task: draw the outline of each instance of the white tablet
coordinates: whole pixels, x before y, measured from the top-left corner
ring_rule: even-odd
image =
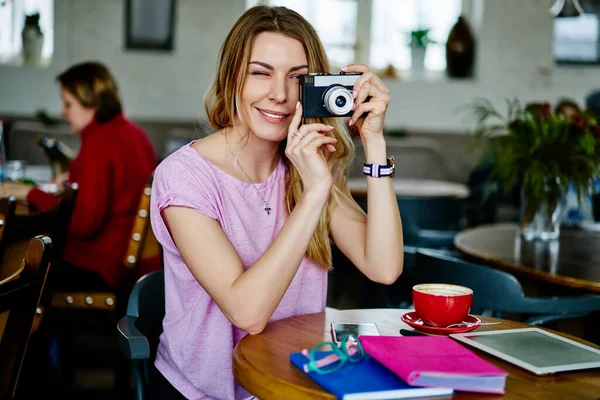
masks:
[[[519,329],[513,329],[453,334],[449,335],[456,340],[498,357],[508,362],[523,368],[538,375],[550,374],[558,372],[594,368],[600,368],[600,350],[585,345],[538,328],[523,328]]]

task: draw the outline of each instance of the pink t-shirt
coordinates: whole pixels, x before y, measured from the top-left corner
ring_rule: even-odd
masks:
[[[190,272],[173,242],[160,214],[167,206],[181,206],[188,207],[217,220],[238,253],[246,269],[251,267],[270,245],[282,227],[285,220],[284,203],[286,167],[281,159],[272,175],[265,182],[255,185],[241,181],[229,175],[208,161],[188,144],[165,159],[155,171],[151,201],[151,220],[154,233],[163,248],[165,276],[165,315],[155,365],[174,387],[189,399],[242,399],[252,396],[235,382],[232,373],[232,353],[235,345],[248,333],[237,328],[226,318],[217,305]],[[293,316],[325,311],[328,273],[305,257],[287,291],[270,320],[276,320]],[[262,201],[254,187],[260,191],[272,208],[271,214],[267,215]]]

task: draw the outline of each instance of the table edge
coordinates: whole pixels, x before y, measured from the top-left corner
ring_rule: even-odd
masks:
[[[243,353],[240,345],[251,335],[247,335],[238,342],[234,349],[232,357],[232,370],[235,381],[243,387],[249,392],[259,398],[267,399],[280,394],[269,391],[268,385],[264,391],[265,386],[258,386],[259,390],[257,391],[255,386],[247,384],[248,376],[244,379],[240,380],[241,374],[241,370],[250,365],[248,360]],[[268,376],[270,381],[277,381],[281,383],[280,387],[284,387],[286,391],[289,390],[297,396],[315,399],[335,399],[336,397],[325,389],[317,389],[293,384],[261,369],[256,368],[256,365],[252,364],[255,369],[250,371],[253,376]],[[529,325],[523,322],[507,320],[486,316],[479,316],[482,321],[490,322],[497,321],[506,321],[527,327],[531,327],[538,328],[588,346],[598,349],[600,349],[600,346],[581,338],[545,327]],[[383,310],[392,311],[397,310],[401,312],[406,310],[402,309],[374,308],[376,309],[363,309],[349,310],[327,309],[323,312],[306,314],[322,319],[324,323],[333,318],[338,318],[337,313],[348,311],[361,311],[366,312],[378,310]],[[320,386],[307,375],[301,375],[305,380],[313,385]],[[532,379],[543,378],[547,378],[536,376],[532,374]],[[289,317],[275,322],[275,323],[295,317]],[[499,360],[500,363],[511,364],[503,360]],[[472,346],[464,345],[469,349],[473,350]],[[248,390],[247,386],[252,386],[252,391]],[[489,330],[495,330],[498,328],[492,328]]]
[[[467,229],[456,234],[454,238],[454,246],[466,255],[471,257],[481,262],[489,263],[491,265],[512,273],[512,272],[521,273],[535,279],[550,283],[553,283],[572,288],[589,290],[595,292],[600,292],[600,282],[596,283],[578,278],[569,277],[562,275],[551,274],[543,271],[537,271],[521,265],[493,258],[467,247],[460,242],[460,238],[467,234],[471,234],[486,227],[494,226],[493,224],[489,224]],[[518,228],[518,224],[497,224],[500,226],[514,226]]]

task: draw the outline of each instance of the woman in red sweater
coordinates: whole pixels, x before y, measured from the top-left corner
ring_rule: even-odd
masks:
[[[79,189],[63,257],[65,268],[56,268],[53,278],[53,288],[61,290],[102,290],[116,287],[137,208],[143,188],[156,166],[157,160],[152,144],[142,129],[128,121],[123,115],[118,89],[115,81],[108,69],[98,62],[85,62],[71,67],[57,77],[63,106],[61,113],[74,132],[81,136],[81,146],[78,154],[71,164],[67,175],[57,180],[59,188],[64,180],[78,184]],[[34,187],[27,194],[27,201],[43,210],[58,204],[58,197]]]

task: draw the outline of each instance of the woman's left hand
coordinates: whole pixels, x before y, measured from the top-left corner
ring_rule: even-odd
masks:
[[[367,65],[351,64],[341,69],[345,72],[362,73],[362,76],[356,82],[354,86],[354,90],[356,94],[354,111],[348,123],[351,128],[354,127],[358,130],[363,140],[367,140],[376,136],[383,135],[384,121],[387,108],[390,101],[390,92],[388,88],[375,73],[373,73]],[[365,102],[367,97],[371,98]],[[366,113],[366,117],[362,115]]]

